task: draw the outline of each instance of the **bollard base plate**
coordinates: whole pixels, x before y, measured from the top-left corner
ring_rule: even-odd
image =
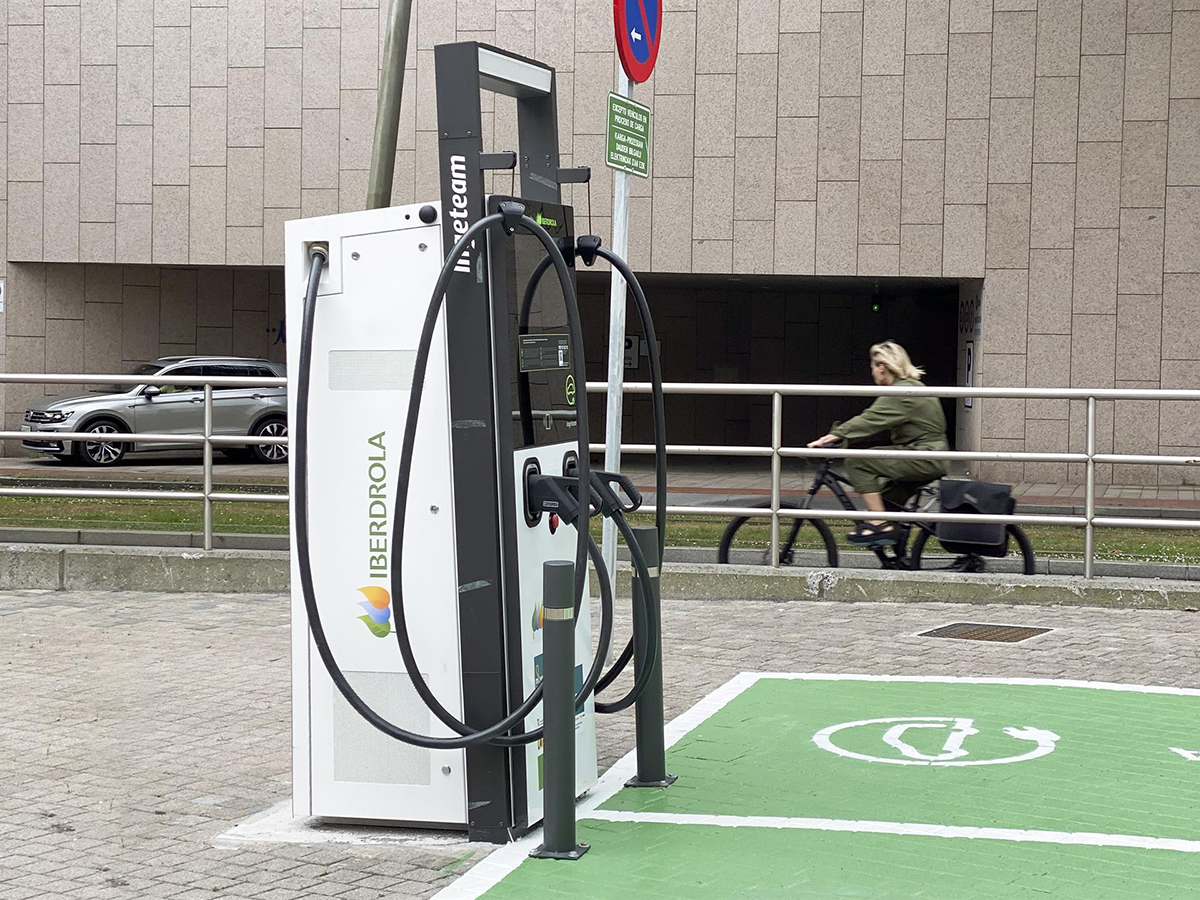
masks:
[[[528,857],[538,859],[548,859],[572,861],[578,860],[590,849],[590,845],[586,843],[579,843],[572,850],[566,851],[557,851],[547,850],[544,845],[539,846],[536,850],[530,852]]]
[[[642,780],[636,776],[625,782],[625,787],[634,788],[648,788],[653,787],[660,788],[664,788],[669,786],[677,781],[677,776],[673,774],[667,774],[664,779],[652,780]]]

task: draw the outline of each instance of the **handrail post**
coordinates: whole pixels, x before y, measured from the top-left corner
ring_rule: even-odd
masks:
[[[1086,452],[1087,458],[1085,484],[1085,520],[1084,577],[1091,580],[1094,576],[1094,530],[1095,502],[1095,460],[1096,397],[1090,396],[1087,401],[1086,430]]]
[[[635,570],[632,586],[634,601],[633,630],[634,650],[634,678],[638,679],[652,654],[655,661],[653,674],[635,704],[635,723],[637,774],[626,782],[626,787],[648,787],[663,788],[675,783],[676,777],[666,771],[665,747],[661,616],[661,565],[657,528],[653,526],[635,526],[633,530],[634,537],[644,556],[649,576],[648,582],[643,582]],[[657,644],[652,646],[649,639],[650,623],[658,637]]]
[[[203,467],[204,471],[203,526],[204,550],[212,551],[212,473],[213,451],[211,439],[212,435],[213,413],[213,392],[212,385],[205,383],[204,388],[204,422]]]
[[[770,546],[770,558],[772,567],[778,568],[780,564],[780,521],[779,512],[781,501],[781,473],[782,457],[780,453],[782,445],[782,394],[777,391],[772,394],[772,413],[771,436],[772,456]]]

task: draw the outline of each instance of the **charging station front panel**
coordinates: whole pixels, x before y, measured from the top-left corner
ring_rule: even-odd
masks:
[[[521,684],[526,696],[533,691],[542,678],[542,630],[544,622],[542,600],[542,562],[549,560],[573,559],[575,551],[575,529],[564,525],[552,531],[549,515],[543,515],[540,522],[532,528],[517,526],[516,537],[520,592],[520,620],[523,632],[520,657]],[[576,716],[576,792],[582,794],[597,782],[597,769],[594,701],[591,696]],[[526,448],[513,455],[513,475],[519,484],[530,463],[537,463],[543,472],[561,473],[564,461],[576,453],[573,443]],[[538,823],[543,815],[543,741],[526,748],[524,756],[527,813],[530,823]],[[592,663],[590,600],[586,592],[575,627],[575,653],[574,688],[578,691]],[[540,704],[526,721],[526,730],[543,725],[542,708]]]
[[[499,456],[511,460],[506,501],[511,513],[503,524],[510,617],[509,639],[518,645],[511,657],[520,664],[510,677],[510,689],[516,696],[528,696],[542,677],[542,573],[544,561],[575,559],[577,531],[549,513],[531,515],[523,487],[530,472],[566,476],[577,458],[579,386],[572,373],[573,355],[561,285],[553,268],[540,267],[547,254],[538,238],[523,229],[494,243],[490,251]],[[591,697],[576,717],[576,792],[588,790],[597,780],[594,703]],[[531,826],[543,817],[543,748],[540,740],[513,762],[523,770],[513,780],[518,791],[523,782],[527,821]],[[560,245],[572,247],[571,208],[556,204],[524,201],[528,215],[538,221]],[[585,579],[584,596],[575,626],[575,689],[581,686],[592,659],[590,603]],[[542,725],[541,705],[526,721],[526,730]],[[505,197],[490,197],[488,211],[494,211]]]
[[[414,206],[288,222],[288,320],[299,335],[309,241],[328,241],[331,259],[315,315],[309,406],[309,525],[314,585],[324,627],[336,659],[357,693],[387,720],[418,733],[450,735],[426,708],[405,671],[394,633],[391,563],[397,471],[418,340],[442,258],[440,224],[424,224]],[[297,812],[329,817],[464,825],[466,821],[466,772],[463,752],[419,749],[386,737],[358,716],[334,687],[310,642],[293,553],[294,629],[305,638],[295,654]],[[408,497],[403,581],[407,621],[419,667],[434,692],[454,715],[462,711],[446,337],[439,323],[428,365]],[[299,367],[299,341],[289,343],[289,365],[293,372]],[[288,395],[293,422],[296,396]]]

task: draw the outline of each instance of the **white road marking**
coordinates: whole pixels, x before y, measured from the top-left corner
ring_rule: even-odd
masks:
[[[987,827],[951,826],[931,824],[809,818],[608,811],[595,811],[586,818],[614,822],[667,824],[687,826],[711,826],[733,828],[762,828],[975,839],[1105,847],[1119,847],[1200,853],[1200,841],[1105,833],[1049,831]]]
[[[889,717],[849,722],[830,726],[816,733],[812,740],[819,748],[844,757],[868,762],[888,764],[956,767],[1005,764],[1032,760],[1053,752],[1060,737],[1053,732],[1028,726],[1023,728],[1007,727],[1003,731],[1014,739],[1035,742],[1037,746],[1021,755],[988,759],[962,759],[970,753],[961,746],[967,736],[979,734],[971,718],[939,717]],[[905,759],[882,757],[851,751],[837,745],[832,739],[833,735],[844,730],[858,727],[897,723],[883,735],[883,742],[901,751]],[[953,723],[942,753],[936,756],[921,753],[902,739],[904,731],[910,728],[947,728]]]

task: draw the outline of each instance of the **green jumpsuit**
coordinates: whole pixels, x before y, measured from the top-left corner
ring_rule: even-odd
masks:
[[[936,397],[880,396],[864,413],[832,427],[831,433],[851,442],[885,431],[890,431],[891,446],[875,449],[922,450],[948,450],[945,418],[940,401]],[[889,487],[897,482],[918,482],[924,484],[948,474],[948,460],[852,458],[846,460],[844,466],[847,478],[859,494],[886,492],[889,500],[900,503],[907,499],[907,492]],[[896,379],[895,386],[922,386],[918,379]]]

